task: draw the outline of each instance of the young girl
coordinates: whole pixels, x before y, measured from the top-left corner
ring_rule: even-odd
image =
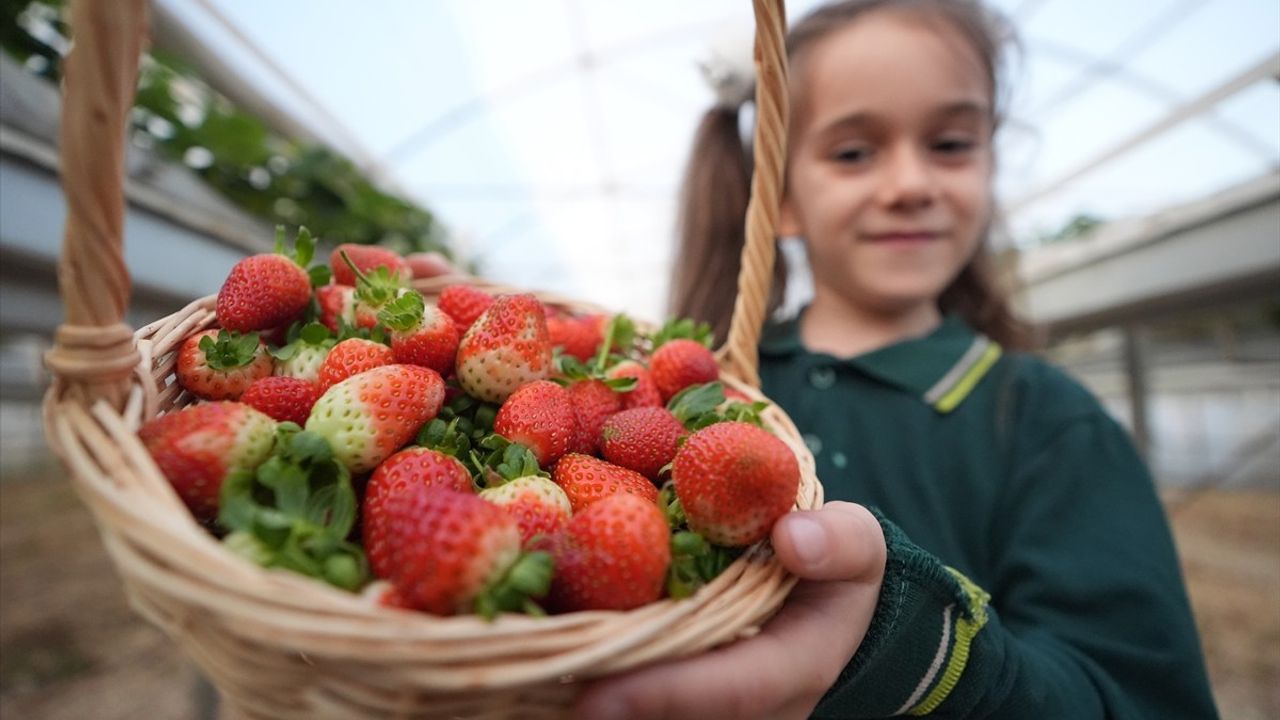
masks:
[[[581,700],[582,718],[856,718],[930,714],[950,718],[1216,718],[1216,714],[1171,538],[1153,483],[1123,431],[1085,390],[1052,367],[1015,350],[1025,337],[990,278],[984,241],[992,218],[993,134],[998,123],[998,37],[991,16],[970,0],[851,0],[819,9],[789,34],[792,120],[780,235],[803,237],[813,272],[814,298],[797,320],[772,328],[759,348],[764,389],[806,434],[830,503],[820,511],[790,514],[776,525],[772,540],[781,562],[804,580],[760,635],[695,659],[643,670],[595,685]],[[674,312],[710,320],[723,332],[732,304],[748,179],[734,108],[720,108],[704,124],[686,184],[683,269],[697,268],[699,278],[677,277]]]

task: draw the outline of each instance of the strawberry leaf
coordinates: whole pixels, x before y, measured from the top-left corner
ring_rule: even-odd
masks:
[[[523,554],[508,570],[502,578],[481,592],[474,602],[473,611],[487,620],[493,620],[499,612],[530,611],[531,598],[545,596],[549,590],[553,572],[553,561],[549,553],[542,551],[531,551]],[[540,613],[542,608],[537,608],[532,614]]]
[[[327,265],[317,265],[307,269],[311,287],[316,288],[321,287],[330,283],[332,279],[332,271]]]
[[[676,339],[692,339],[710,348],[713,344],[714,338],[710,324],[703,322],[699,323],[687,318],[671,318],[652,336],[652,349],[655,350],[666,342]]]
[[[721,420],[715,413],[717,407],[725,402],[723,386],[718,380],[709,383],[694,385],[684,389],[671,398],[667,407],[687,429],[694,430]]]
[[[389,302],[378,311],[377,316],[380,324],[392,330],[403,332],[410,332],[422,322],[425,309],[425,303],[421,294],[416,291],[410,290],[399,297]]]
[[[206,363],[211,369],[219,371],[228,371],[248,365],[255,359],[260,343],[257,333],[240,334],[234,331],[219,330],[215,341],[213,336],[207,335],[201,338],[198,347],[204,354]]]

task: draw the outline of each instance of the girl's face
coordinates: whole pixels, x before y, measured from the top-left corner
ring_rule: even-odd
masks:
[[[804,53],[798,65],[788,173],[780,230],[784,235],[805,237],[817,293],[867,311],[898,314],[933,309],[935,301],[976,251],[991,211],[992,129],[991,91],[978,54],[949,28],[889,12],[873,12],[820,39]]]

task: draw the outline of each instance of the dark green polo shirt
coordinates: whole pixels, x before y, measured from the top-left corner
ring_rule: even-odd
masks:
[[[860,649],[816,711],[819,718],[927,715],[950,718],[1215,718],[1216,714],[1168,525],[1150,477],[1124,432],[1085,389],[1051,366],[1029,355],[1009,352],[950,317],[931,333],[846,360],[808,351],[800,343],[797,322],[771,327],[760,347],[763,391],[787,411],[812,449],[827,500],[849,500],[867,505],[880,515],[889,543],[889,560],[881,597],[871,628]]]

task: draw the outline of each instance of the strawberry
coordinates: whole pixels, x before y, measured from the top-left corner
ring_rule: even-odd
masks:
[[[150,420],[139,430],[139,437],[159,468],[197,519],[202,522],[212,521],[217,515],[221,488],[224,480],[234,472],[253,470],[269,456],[275,440],[276,422],[264,414],[242,403],[222,401],[192,405]]]
[[[360,273],[371,274],[378,268],[385,268],[390,276],[402,281],[407,281],[412,278],[413,274],[408,262],[396,252],[380,246],[351,243],[344,243],[336,247],[330,254],[330,265],[334,284],[356,286],[357,272],[341,259],[344,252]]]
[[[626,360],[615,365],[607,371],[606,376],[611,379],[635,378],[636,384],[630,391],[620,391],[622,409],[628,409],[638,407],[660,407],[664,404],[662,397],[648,370],[640,363],[633,360]]]
[[[378,321],[390,331],[391,346],[396,362],[429,367],[444,376],[453,372],[459,341],[459,336],[454,321],[446,314],[433,307],[426,305],[421,294],[409,289],[405,294],[383,307],[378,313]]]
[[[336,459],[354,473],[371,470],[413,438],[421,426],[434,417],[441,408],[444,392],[444,381],[432,370],[418,366],[394,364],[377,367],[347,378],[328,388],[315,404],[305,426],[307,430],[323,436],[331,445]]]
[[[334,333],[340,332],[342,325],[355,326],[355,298],[356,288],[351,285],[330,284],[315,288],[315,295],[319,310],[318,320]]]
[[[411,270],[413,279],[431,278],[439,276],[455,274],[459,272],[452,264],[446,256],[437,251],[411,253],[405,256],[405,260]]]
[[[502,403],[522,384],[546,378],[551,370],[551,349],[542,306],[532,294],[498,296],[488,309],[483,312],[462,338],[457,355],[457,373],[460,384],[467,393],[484,401]]]
[[[207,330],[195,334],[185,339],[179,349],[176,365],[176,376],[180,385],[197,397],[208,400],[236,400],[256,380],[271,375],[274,361],[256,334],[241,335],[235,332]]]
[[[382,502],[365,508],[371,524],[379,528],[382,538],[378,546],[385,549],[380,565],[407,606],[441,616],[473,611],[490,618],[500,611],[520,608],[528,596],[545,594],[551,573],[550,558],[544,553],[520,554],[521,541],[517,521],[499,507],[470,494],[412,484],[402,492],[387,495]]]
[[[470,285],[457,284],[445,286],[442,290],[437,301],[437,307],[453,318],[458,327],[460,336],[464,334],[474,322],[493,302],[493,296],[485,291]]]
[[[602,456],[608,461],[637,472],[652,480],[657,480],[662,469],[674,458],[679,441],[686,433],[684,426],[672,412],[662,407],[642,407],[622,411],[611,416],[605,421],[601,435]]]
[[[474,493],[470,472],[455,458],[437,451],[420,447],[409,447],[392,455],[378,465],[367,484],[362,505],[362,540],[375,575],[386,577],[390,571],[388,556],[391,551],[386,544],[386,531],[383,524],[384,514],[381,508],[390,496],[401,493],[412,487],[441,487],[459,492]]]
[[[656,349],[650,359],[649,371],[662,396],[664,402],[669,400],[681,390],[691,385],[711,382],[719,378],[719,370],[715,357],[706,345],[691,339],[681,338],[668,341]]]
[[[551,551],[556,571],[548,601],[552,608],[561,612],[587,610],[628,610],[656,601],[661,597],[671,559],[669,527],[656,504],[626,494],[603,499],[573,516],[563,530],[547,540],[544,546]]]
[[[305,424],[312,407],[320,395],[319,388],[313,383],[297,378],[278,376],[268,376],[260,379],[251,384],[240,397],[240,401],[262,412],[280,422],[291,422],[301,425]]]
[[[799,465],[794,453],[785,443],[764,429],[748,423],[730,421],[713,424],[690,435],[676,453],[672,468],[673,485],[691,529],[715,544],[725,546],[746,546],[767,537],[775,521],[793,507],[799,484]]]
[[[376,367],[394,364],[394,352],[384,344],[361,338],[351,338],[338,343],[330,350],[317,370],[316,382],[322,391],[347,378]]]
[[[271,352],[275,360],[274,375],[295,378],[318,384],[319,370],[335,343],[329,331],[319,323],[312,323],[300,329],[297,337]]]
[[[237,262],[220,288],[216,303],[216,313],[218,324],[225,329],[243,332],[267,330],[291,323],[305,312],[311,297],[311,278],[306,268],[314,252],[314,243],[305,227],[299,229],[294,254],[283,254],[284,230],[278,227],[276,239],[276,252],[254,255]]]
[[[653,483],[639,473],[590,456],[570,452],[556,464],[552,474],[552,480],[564,490],[570,501],[572,509],[575,514],[603,498],[617,494],[632,494],[656,504],[659,493]]]
[[[603,381],[596,379],[583,379],[571,383],[568,388],[577,424],[577,429],[572,447],[574,452],[593,455],[599,452],[601,430],[606,419],[621,409],[621,397]]]
[[[533,452],[539,465],[548,468],[568,451],[577,428],[569,391],[552,381],[540,380],[522,385],[501,405],[494,422],[494,431],[508,440],[522,444]]]
[[[597,351],[603,339],[602,328],[603,315],[597,314],[583,317],[561,316],[548,316],[547,323],[550,340],[553,347],[560,346],[564,354],[572,356],[584,362],[590,361]]]
[[[480,497],[501,507],[516,520],[519,526],[522,543],[527,544],[538,535],[550,535],[558,531],[568,521],[572,514],[571,502],[564,491],[549,478],[538,475],[525,475],[479,492]]]

